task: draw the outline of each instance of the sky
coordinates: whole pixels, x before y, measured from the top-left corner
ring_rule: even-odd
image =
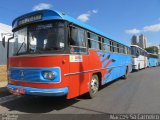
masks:
[[[57,10],[65,13],[87,24],[100,30],[110,36],[112,36],[113,39],[121,41],[126,44],[130,44],[131,38],[133,34],[138,35],[143,34],[147,37],[148,41],[148,46],[153,45],[159,45],[160,43],[160,0],[1,0],[0,3],[0,23],[5,23],[3,24],[11,25],[13,20],[17,17],[23,14],[37,10],[46,9]]]

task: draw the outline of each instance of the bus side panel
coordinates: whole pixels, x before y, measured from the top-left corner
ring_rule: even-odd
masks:
[[[74,75],[70,76],[69,81],[69,87],[68,85],[69,89],[69,92],[67,98],[70,99],[76,97],[85,93],[89,91],[88,86],[90,77],[89,79],[89,73],[84,73],[86,74],[78,75]]]
[[[125,75],[127,66],[129,68],[129,72],[131,72],[132,68],[131,65],[132,67],[132,57],[128,55],[119,54],[111,53],[99,52],[97,53],[101,55],[100,60],[102,63],[102,68],[105,69],[106,69],[106,73],[102,75],[102,84],[104,84],[112,81],[124,75]]]
[[[67,97],[68,99],[78,96],[87,92],[88,92],[88,88],[89,78],[90,80],[89,76],[88,72],[87,72],[89,68],[88,63],[88,55],[71,55],[70,58],[70,70],[69,75],[70,73],[69,78],[70,76],[69,85],[69,92]]]
[[[82,61],[84,62],[70,62],[70,73],[75,73],[79,72],[78,74],[74,74],[70,75],[69,87],[69,91],[70,91],[67,98],[71,98],[75,97],[79,95],[81,95],[89,91],[89,83],[91,79],[93,74],[99,72],[97,73],[101,73],[103,76],[106,71],[107,70],[102,70],[102,62],[100,60],[101,55],[96,53],[98,52],[97,51],[89,50],[89,55],[83,55],[82,58],[83,58]]]

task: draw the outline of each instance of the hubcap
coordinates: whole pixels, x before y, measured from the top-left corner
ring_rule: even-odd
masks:
[[[96,78],[92,78],[91,83],[91,91],[94,95],[98,90],[99,86],[98,80]]]

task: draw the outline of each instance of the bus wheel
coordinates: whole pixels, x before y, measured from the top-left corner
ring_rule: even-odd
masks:
[[[90,99],[94,97],[97,93],[99,89],[99,79],[97,75],[93,75],[91,80],[89,84],[89,91],[86,95],[86,97]]]
[[[128,77],[129,72],[128,67],[127,65],[125,74],[123,78],[123,79],[127,79]]]
[[[140,69],[140,63],[138,66],[138,72]]]

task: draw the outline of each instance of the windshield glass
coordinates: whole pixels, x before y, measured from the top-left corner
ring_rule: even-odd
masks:
[[[142,51],[141,53],[142,50],[140,48],[133,46],[131,46],[131,54],[134,56],[139,57],[137,56],[142,55]]]
[[[15,55],[18,54],[26,53],[27,51],[27,28],[24,28],[14,33],[15,38],[13,39],[15,39],[14,46],[14,53]]]
[[[65,26],[64,22],[56,21],[57,22],[53,22],[40,24],[29,26],[28,28],[24,28],[15,32],[15,42],[16,40],[14,47],[15,48],[14,53],[18,55],[19,54],[30,54],[37,53],[35,54],[42,53],[52,53],[56,51],[60,51],[64,50],[65,44],[64,45],[65,37]]]
[[[131,53],[133,56],[137,56],[138,52],[138,51],[137,47],[131,46]]]

